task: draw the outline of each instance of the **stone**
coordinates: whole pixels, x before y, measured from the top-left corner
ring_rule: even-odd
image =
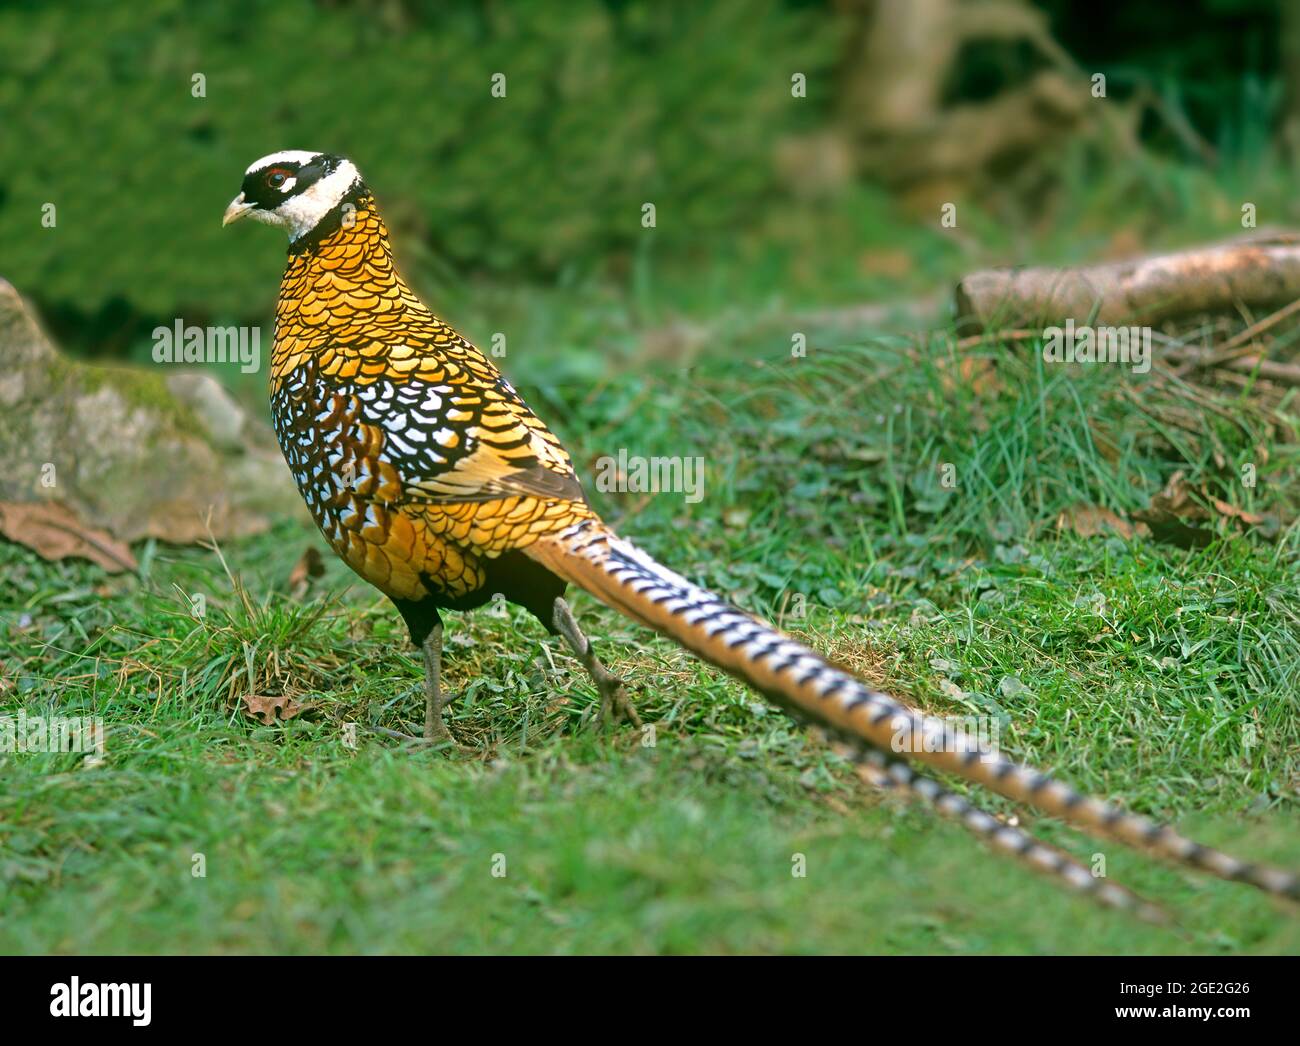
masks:
[[[184,544],[207,539],[209,517],[213,536],[222,539],[259,532],[275,517],[308,518],[267,425],[245,412],[215,380],[202,372],[156,373],[147,368],[83,363],[65,358],[44,334],[27,304],[9,282],[0,279],[0,456],[0,502],[59,501],[85,522],[127,542],[150,538]]]

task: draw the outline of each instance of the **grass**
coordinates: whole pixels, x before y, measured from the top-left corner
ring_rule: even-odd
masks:
[[[597,697],[577,663],[521,610],[488,608],[452,619],[444,673],[452,732],[483,755],[462,760],[402,745],[366,728],[419,732],[421,667],[391,606],[332,559],[306,599],[290,598],[284,581],[316,532],[289,520],[258,536],[213,551],[141,545],[141,577],[110,577],[82,562],[47,563],[0,542],[0,713],[101,715],[109,731],[103,761],[70,754],[0,754],[0,950],[27,952],[651,952],[1228,953],[1300,951],[1300,921],[1249,889],[1182,873],[1042,820],[1034,829],[1088,862],[1103,854],[1109,875],[1170,904],[1182,920],[1175,930],[1136,925],[983,850],[958,828],[869,792],[835,754],[748,691],[583,596],[575,604],[606,663],[631,682],[656,744],[625,728],[603,736],[591,729]],[[774,298],[790,260],[765,263],[746,299],[736,288],[734,268],[691,285],[644,262],[627,297],[600,297],[584,286],[498,297],[463,324],[484,345],[494,329],[511,331],[506,369],[567,443],[585,480],[602,454],[702,456],[706,497],[592,493],[594,504],[625,534],[677,569],[782,625],[869,679],[935,712],[997,716],[1005,751],[1240,854],[1300,867],[1300,605],[1295,492],[1300,460],[1291,399],[1273,408],[1117,368],[1049,368],[1029,343],[958,348],[948,332],[922,339],[806,327],[807,357],[791,358],[791,303]],[[1219,517],[1204,548],[1057,529],[1060,513],[1083,504],[1125,514],[1144,507],[1177,470],[1194,490],[1281,521],[1271,540]],[[282,696],[310,705],[300,717],[266,726],[244,713],[245,695]],[[645,359],[646,342],[678,322],[686,332],[659,361]],[[954,263],[943,253],[922,264],[918,287]],[[851,300],[844,271],[826,300]],[[1182,199],[1177,179],[1147,188]],[[1242,464],[1257,466],[1258,485],[1242,485]]]

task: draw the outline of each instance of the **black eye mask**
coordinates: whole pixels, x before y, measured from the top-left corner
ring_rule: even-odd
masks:
[[[267,168],[246,175],[242,188],[245,201],[263,209],[272,210],[285,201],[294,197],[337,169],[340,158],[330,155],[322,155],[314,158],[310,163],[300,166],[295,161],[287,161],[275,165],[295,180],[293,188],[287,193],[266,183]]]

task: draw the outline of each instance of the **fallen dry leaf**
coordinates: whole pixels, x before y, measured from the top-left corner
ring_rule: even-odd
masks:
[[[1055,525],[1058,531],[1069,531],[1086,538],[1095,536],[1104,532],[1111,532],[1127,539],[1132,538],[1136,531],[1133,525],[1112,511],[1101,506],[1077,504],[1067,508],[1058,515]]]
[[[259,719],[266,726],[278,721],[287,721],[314,706],[299,702],[284,695],[266,696],[245,694],[242,699],[249,714]]]
[[[0,533],[10,540],[23,545],[50,562],[71,558],[81,558],[95,563],[109,573],[138,570],[138,565],[128,546],[105,531],[91,527],[82,522],[73,511],[57,501],[30,503],[0,501]]]
[[[1248,527],[1256,528],[1256,533],[1268,540],[1276,539],[1281,531],[1281,522],[1277,514],[1261,514],[1248,511],[1216,498],[1210,498],[1211,504],[1225,518],[1239,520]]]
[[[1266,517],[1260,514],[1252,513],[1216,498],[1211,498],[1211,503],[1220,514],[1226,517],[1239,519],[1243,522],[1253,526],[1265,523]]]
[[[1179,470],[1173,473],[1160,493],[1152,499],[1152,506],[1156,506],[1172,511],[1180,511],[1189,510],[1200,518],[1204,518],[1207,514],[1202,508],[1191,501],[1190,492],[1184,472]]]
[[[1184,473],[1180,470],[1172,475],[1161,492],[1153,497],[1148,508],[1133,512],[1133,517],[1147,524],[1155,538],[1184,548],[1201,547],[1209,544],[1214,539],[1214,531],[1210,528],[1195,526],[1194,523],[1208,521],[1211,517],[1208,510],[1191,500]]]
[[[295,599],[302,599],[310,589],[312,580],[324,575],[324,565],[318,549],[314,546],[309,546],[304,551],[289,574],[287,585],[290,596]]]
[[[1208,545],[1215,537],[1214,522],[1221,518],[1239,521],[1245,525],[1261,527],[1266,535],[1277,531],[1277,521],[1271,517],[1250,512],[1214,497],[1202,490],[1201,495],[1208,506],[1193,499],[1183,473],[1179,471],[1172,475],[1162,491],[1152,499],[1149,508],[1132,513],[1135,518],[1147,524],[1156,538],[1187,548]]]

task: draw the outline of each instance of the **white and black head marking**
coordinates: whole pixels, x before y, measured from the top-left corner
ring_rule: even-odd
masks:
[[[246,216],[285,229],[291,241],[297,241],[332,215],[337,222],[337,213],[344,202],[359,195],[363,185],[357,168],[344,157],[325,153],[293,150],[274,153],[257,160],[246,171],[241,192],[226,209],[223,226]]]

